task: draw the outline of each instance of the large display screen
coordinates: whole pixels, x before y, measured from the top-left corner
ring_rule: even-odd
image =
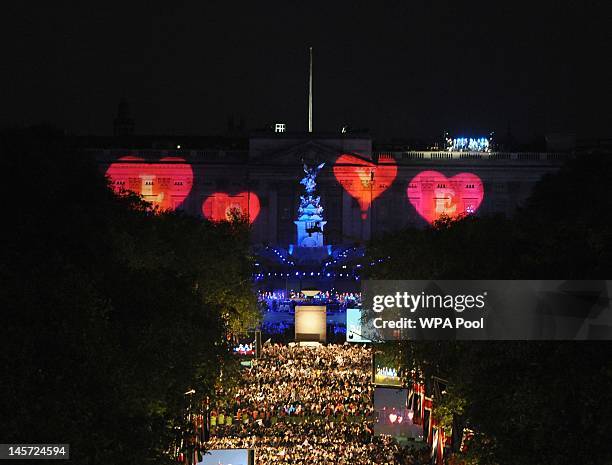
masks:
[[[296,341],[308,341],[325,342],[327,330],[326,321],[326,305],[297,305],[295,308],[295,337]]]
[[[222,450],[211,450],[206,452],[203,456],[201,461],[196,465],[253,465],[254,461],[254,455],[252,450],[248,449],[224,449]]]
[[[364,331],[366,328],[362,327],[361,320],[362,316],[361,309],[357,308],[347,308],[346,312],[347,342],[361,343],[365,343],[374,342],[368,338]]]
[[[251,336],[240,338],[234,346],[233,349],[233,354],[244,357],[256,357],[256,343],[255,336],[251,334]]]
[[[374,384],[382,386],[395,386],[400,387],[404,384],[401,375],[401,369],[398,363],[394,359],[393,357],[381,352],[375,352],[373,358],[373,380]]]
[[[377,419],[374,428],[375,435],[388,435],[392,436],[402,444],[412,439],[420,439],[422,436],[422,428],[412,423],[413,416],[412,411],[408,409],[407,405],[408,395],[408,389],[399,389],[376,387],[374,393],[374,407]]]

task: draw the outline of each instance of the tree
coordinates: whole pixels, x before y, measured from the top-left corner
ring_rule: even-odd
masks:
[[[439,376],[449,381],[449,387],[434,409],[434,416],[447,427],[452,416],[461,427],[468,426],[476,432],[466,455],[458,454],[459,461],[482,464],[612,464],[612,450],[608,439],[612,415],[612,342],[509,342],[423,341],[403,343],[400,348],[406,368],[419,370],[425,378]],[[523,207],[511,219],[466,217],[458,221],[444,220],[425,230],[410,229],[381,238],[370,245],[366,262],[385,257],[384,263],[371,270],[368,279],[605,279],[612,273],[612,229],[607,212],[612,211],[612,199],[607,193],[612,177],[612,161],[608,156],[581,156],[571,161],[557,173],[544,178]]]
[[[1,139],[2,151],[13,197],[7,197],[8,225],[1,270],[4,322],[0,335],[2,339],[0,389],[1,435],[6,442],[70,443],[72,460],[82,464],[115,463],[169,463],[168,454],[180,428],[184,426],[185,392],[194,388],[193,402],[197,404],[212,394],[219,372],[228,364],[227,331],[255,318],[250,281],[251,271],[248,250],[248,228],[241,222],[214,224],[178,213],[156,211],[133,195],[114,195],[94,161],[71,147],[62,134],[47,127],[20,131],[5,131]]]

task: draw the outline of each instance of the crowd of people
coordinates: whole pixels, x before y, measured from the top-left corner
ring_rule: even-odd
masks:
[[[390,436],[375,436],[373,427],[375,419],[372,400],[373,388],[371,381],[371,353],[368,348],[352,344],[308,346],[268,344],[263,347],[261,358],[253,360],[252,366],[245,369],[237,385],[220,391],[219,401],[210,410],[210,439],[206,447],[212,449],[255,448],[257,465],[280,464],[345,464],[350,465],[411,463],[409,456]]]
[[[244,428],[233,432],[223,431],[210,442],[216,448],[222,449],[231,448],[254,448],[256,452],[256,465],[279,464],[314,465],[321,464],[353,465],[409,463],[401,447],[389,436],[373,436],[368,429],[360,424],[335,424],[321,419],[305,424],[290,425],[283,424],[276,428],[264,427],[253,433]]]

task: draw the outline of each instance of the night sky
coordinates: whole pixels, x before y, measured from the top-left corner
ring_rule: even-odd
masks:
[[[405,1],[333,2],[217,2],[200,0],[196,2],[42,2],[37,7],[26,1],[4,5],[1,23],[4,62],[1,125],[17,125],[49,122],[76,134],[111,134],[118,101],[124,95],[132,107],[138,134],[221,134],[226,128],[229,115],[244,116],[248,129],[260,128],[270,122],[286,122],[289,131],[306,129],[307,47],[314,46],[314,82],[315,130],[335,131],[343,124],[369,129],[375,138],[435,137],[447,129],[453,134],[478,135],[493,130],[504,135],[509,127],[519,140],[550,132],[575,132],[580,137],[611,137],[611,18],[604,1],[489,2],[485,3]]]

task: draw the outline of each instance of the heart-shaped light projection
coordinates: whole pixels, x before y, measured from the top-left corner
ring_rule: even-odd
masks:
[[[448,178],[440,172],[429,170],[418,173],[411,181],[407,189],[407,195],[411,203],[419,214],[430,224],[444,216],[455,219],[467,214],[472,214],[476,212],[481,204],[484,197],[484,190],[483,183],[479,177],[472,173],[460,173]]]
[[[204,200],[202,207],[202,214],[208,219],[215,221],[224,221],[232,219],[232,212],[242,215],[248,214],[249,223],[253,223],[257,217],[260,211],[260,202],[258,197],[255,193],[249,192],[243,192],[233,195],[222,192],[216,192]]]
[[[388,415],[388,416],[390,423],[394,424],[395,423],[397,419],[397,415],[393,413],[392,413]]]
[[[120,158],[109,166],[105,174],[110,179],[112,187],[115,192],[130,191],[140,195],[143,199],[164,210],[173,210],[180,207],[192,189],[193,179],[193,172],[191,167],[183,158],[173,157],[165,157],[156,162],[146,162],[141,157],[126,156]]]
[[[358,201],[360,207],[362,220],[367,218],[367,212],[372,202],[391,186],[395,179],[397,174],[397,166],[394,158],[381,158],[377,164],[364,160],[353,155],[343,154],[336,161],[333,167],[334,176],[346,191],[350,195]]]

